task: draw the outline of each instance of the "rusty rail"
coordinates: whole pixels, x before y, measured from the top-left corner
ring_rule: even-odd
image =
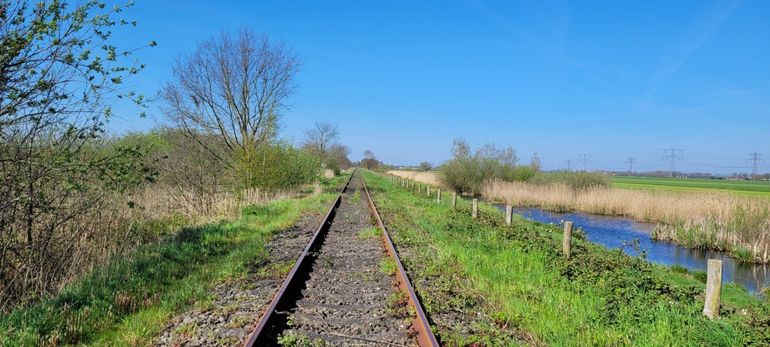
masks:
[[[254,330],[245,344],[248,347],[269,345],[266,341],[269,326],[276,323],[276,311],[284,311],[289,303],[286,302],[287,293],[300,287],[299,284],[304,280],[300,278],[300,272],[307,273],[311,266],[311,259],[310,254],[318,248],[328,231],[332,221],[341,202],[342,196],[352,179],[354,172],[339,192],[337,197],[300,256],[278,291],[275,295],[270,305],[261,318],[259,323]]]
[[[269,331],[272,326],[281,324],[276,317],[278,313],[287,311],[291,303],[287,302],[290,291],[295,293],[301,290],[301,285],[310,269],[312,264],[310,255],[318,249],[330,227],[332,221],[341,202],[342,196],[352,179],[354,172],[345,184],[326,215],[302,253],[291,271],[276,294],[267,310],[261,318],[259,323],[244,345],[248,347],[270,345]],[[423,309],[404,270],[397,252],[390,238],[363,179],[360,177],[370,209],[382,231],[382,242],[387,254],[394,259],[398,269],[396,276],[399,289],[408,293],[408,300],[410,305],[415,308],[416,317],[413,322],[412,327],[416,333],[417,341],[422,347],[439,345],[431,330]]]
[[[420,303],[418,298],[404,269],[399,256],[376,207],[363,178],[360,177],[368,203],[373,215],[376,217],[377,223],[381,230],[382,241],[387,253],[395,261],[398,270],[396,276],[399,288],[408,294],[408,299],[409,303],[415,310],[416,315],[412,323],[412,327],[416,332],[419,345],[423,347],[428,346],[440,346],[432,332],[423,308]]]

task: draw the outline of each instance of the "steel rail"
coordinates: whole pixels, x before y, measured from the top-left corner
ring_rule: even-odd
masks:
[[[315,232],[280,288],[273,298],[270,305],[266,311],[262,316],[259,323],[254,330],[247,341],[244,346],[248,347],[257,346],[264,346],[270,343],[266,342],[269,325],[276,323],[276,315],[278,310],[283,310],[288,303],[285,303],[286,293],[295,288],[300,280],[298,273],[302,270],[306,270],[310,268],[312,259],[310,256],[318,247],[328,231],[337,209],[340,205],[343,195],[352,179],[354,172],[348,179],[322,221]]]
[[[421,347],[432,346],[440,346],[432,332],[424,310],[420,303],[418,298],[404,269],[397,251],[390,236],[365,183],[363,177],[359,177],[361,180],[369,206],[373,215],[376,217],[377,223],[381,230],[382,241],[388,255],[395,260],[398,270],[396,277],[399,288],[408,293],[408,299],[409,303],[415,310],[416,315],[412,323],[412,328],[416,331],[418,343]]]
[[[342,195],[346,190],[352,179],[354,172],[347,181],[301,255],[278,291],[244,346],[249,347],[270,345],[272,341],[270,341],[269,331],[272,326],[281,324],[277,319],[277,315],[287,311],[290,307],[289,297],[288,293],[293,291],[295,293],[301,290],[303,272],[309,273],[312,265],[312,253],[318,249],[330,227],[332,221],[341,202]],[[400,259],[362,177],[360,177],[371,213],[376,217],[378,226],[381,230],[382,242],[386,252],[395,262],[398,269],[396,280],[399,289],[408,293],[408,302],[414,309],[416,316],[412,323],[412,328],[416,334],[417,342],[421,347],[434,346],[440,346],[433,334],[423,309],[414,291],[401,263]]]

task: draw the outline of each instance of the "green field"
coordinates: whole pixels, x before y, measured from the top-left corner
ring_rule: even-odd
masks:
[[[729,191],[743,195],[760,196],[770,197],[770,182],[761,181],[728,180],[706,179],[667,178],[630,176],[617,176],[612,178],[612,183],[614,187],[620,188],[654,190],[689,191]]]

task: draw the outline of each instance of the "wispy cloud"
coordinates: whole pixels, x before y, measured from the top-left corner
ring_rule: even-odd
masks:
[[[725,96],[733,96],[744,95],[759,94],[765,92],[770,91],[770,89],[766,88],[749,88],[745,89],[732,89],[720,91],[717,91],[705,94],[704,97]]]
[[[695,27],[691,29],[693,33],[688,36],[684,43],[671,53],[669,55],[663,64],[657,69],[652,78],[651,86],[644,96],[642,104],[647,106],[655,95],[660,87],[673,75],[716,33],[739,5],[742,0],[729,0],[728,2],[722,3],[706,15]]]
[[[515,25],[507,19],[499,14],[499,12],[494,10],[483,1],[481,0],[472,0],[471,3],[480,13],[491,19],[499,25],[514,33],[526,41],[538,47],[544,47],[545,43],[521,28]]]
[[[482,0],[470,0],[471,4],[483,15],[489,18],[496,24],[513,33],[530,45],[533,50],[550,57],[589,76],[606,84],[609,84],[608,80],[587,65],[580,62],[564,54],[562,50],[554,49],[553,45],[536,37],[536,36],[516,25]]]

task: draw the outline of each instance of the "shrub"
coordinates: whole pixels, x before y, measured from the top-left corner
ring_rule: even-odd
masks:
[[[480,193],[485,183],[490,180],[515,181],[528,181],[537,174],[534,167],[528,166],[514,166],[502,163],[492,158],[468,157],[470,158],[459,158],[451,160],[443,165],[439,172],[439,179],[443,185],[457,192],[463,192],[470,193],[475,195]]]
[[[245,188],[256,188],[271,191],[296,188],[304,184],[311,183],[317,179],[321,172],[321,163],[319,159],[304,150],[299,149],[287,144],[280,143],[273,145],[265,145],[255,149],[252,153],[244,156],[238,163],[236,170],[236,181]]]
[[[537,166],[516,166],[517,158],[514,150],[510,148],[498,149],[494,144],[488,144],[477,150],[473,156],[470,155],[470,148],[463,139],[455,139],[453,146],[454,158],[443,165],[439,173],[439,179],[443,185],[457,192],[463,192],[475,195],[480,194],[485,182],[492,180],[513,181],[527,181],[537,174]]]

